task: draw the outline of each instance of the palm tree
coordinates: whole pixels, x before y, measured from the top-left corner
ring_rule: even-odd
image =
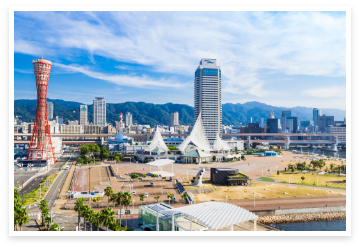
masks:
[[[49,230],[51,223],[51,217],[47,216],[46,218],[45,216],[45,224],[47,225],[47,229]]]
[[[188,193],[186,192],[181,196],[186,202],[187,196],[188,198]]]
[[[114,210],[115,208],[116,201],[117,199],[117,194],[115,193],[113,194],[111,194],[110,197],[110,202],[113,202],[114,204]]]
[[[157,204],[160,197],[159,195],[158,195],[153,198],[157,200]]]
[[[170,200],[173,200],[174,198],[174,194],[171,193],[167,195],[167,198],[170,198],[169,202],[170,204]]]
[[[110,197],[110,196],[113,192],[112,188],[109,186],[104,190],[106,196],[108,197],[108,205],[109,207]]]
[[[44,223],[44,218],[46,218],[49,212],[48,205],[48,203],[46,199],[44,199],[40,201],[39,209],[41,210],[42,222],[43,225]]]
[[[87,217],[88,220],[90,225],[90,231],[92,231],[92,225],[96,220],[96,212],[94,210],[90,209],[88,212]]]
[[[128,206],[131,204],[132,196],[129,192],[125,192],[124,194],[123,203],[122,201],[123,205],[125,205],[127,211]],[[127,215],[126,217],[126,231],[127,229]]]
[[[120,227],[121,225],[121,206],[123,202],[124,197],[124,193],[120,191],[120,193],[119,191],[116,195],[116,203],[119,204],[120,215],[119,220],[120,218]]]
[[[54,224],[51,225],[49,229],[49,231],[59,231],[59,226],[58,225],[54,223]],[[64,229],[65,228],[60,228],[60,231],[63,231]]]
[[[86,199],[82,197],[83,198],[80,198],[76,201],[74,209],[77,213],[78,211],[78,229],[80,232],[80,217],[81,207],[85,204],[83,203],[87,200]]]
[[[17,219],[16,223],[20,226],[20,231],[22,231],[22,226],[27,223],[29,222],[29,217],[27,212],[25,208],[22,208],[18,210],[16,216],[17,214],[17,216],[16,220]]]
[[[81,208],[81,215],[84,219],[84,231],[86,231],[86,219],[88,218],[89,214],[89,213],[91,209],[88,205],[83,205]]]
[[[97,226],[97,231],[99,231],[99,228],[101,224],[101,213],[99,212],[95,212],[95,210],[91,219],[92,220],[92,224],[93,224]]]
[[[108,207],[107,207],[103,210],[101,210],[101,221],[102,225],[106,227],[108,229],[105,231],[108,231],[109,226],[116,221],[115,216],[114,217],[115,212],[112,211],[112,208]]]

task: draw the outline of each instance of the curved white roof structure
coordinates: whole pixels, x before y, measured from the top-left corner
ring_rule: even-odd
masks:
[[[170,209],[161,211],[161,213],[179,213],[184,214],[195,219],[203,224],[212,230],[222,229],[224,228],[233,226],[235,224],[243,223],[243,222],[252,220],[257,221],[258,216],[251,212],[247,210],[231,204],[219,202],[207,202],[205,203],[194,204],[189,206],[177,208]]]
[[[209,142],[205,133],[201,117],[201,113],[200,113],[191,133],[181,144],[177,147],[179,151],[184,152],[186,147],[190,142],[194,143],[197,147],[204,151],[208,152],[211,150]]]
[[[231,150],[231,147],[221,139],[219,134],[217,133],[215,141],[214,140],[213,150],[219,151],[222,150]]]
[[[151,151],[158,147],[163,149],[167,152],[169,150],[162,138],[161,133],[160,135],[160,130],[158,127],[157,129],[154,136],[152,141],[148,148]]]
[[[146,163],[147,165],[160,167],[161,166],[162,166],[173,163],[176,161],[169,159],[159,159],[157,160],[156,160],[152,162]]]

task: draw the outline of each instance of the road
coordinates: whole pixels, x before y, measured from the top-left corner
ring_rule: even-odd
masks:
[[[18,170],[14,172],[14,186],[17,186],[17,183],[18,181],[21,186],[23,182],[24,183],[30,178],[36,174],[36,171],[26,171]]]
[[[20,190],[20,194],[27,194],[31,192],[36,189],[39,185],[45,178],[61,169],[64,164],[66,160],[64,159],[60,159],[53,167],[50,171],[45,174],[43,174],[31,180],[24,188]]]
[[[48,202],[49,211],[51,212],[59,195],[61,188],[64,183],[69,172],[69,170],[62,170],[56,179],[51,186],[45,197]],[[77,217],[75,216],[60,214],[57,213],[53,215],[53,222],[61,226],[65,227],[64,231],[75,231],[77,223]],[[35,221],[39,212],[38,204],[33,204],[26,207],[29,213],[30,220],[28,224],[22,228],[25,231],[38,231],[39,229]],[[68,163],[72,163],[72,159],[69,159]]]

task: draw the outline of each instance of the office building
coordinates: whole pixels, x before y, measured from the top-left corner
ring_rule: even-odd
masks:
[[[261,118],[260,121],[260,127],[265,128],[266,126],[266,119],[265,118]]]
[[[127,112],[126,117],[125,123],[127,128],[129,126],[132,125],[132,114],[129,112]]]
[[[284,110],[286,111],[282,111],[282,117],[291,117],[292,115],[292,111],[290,110]]]
[[[321,132],[326,132],[326,127],[333,126],[335,126],[334,117],[335,116],[330,116],[322,115],[324,116],[319,116],[317,117],[318,131]]]
[[[54,105],[53,102],[48,102],[46,103],[47,107],[47,114],[48,120],[52,120],[53,118]]]
[[[221,139],[222,110],[221,93],[221,67],[216,65],[216,59],[208,59],[202,58],[200,64],[195,72],[194,89],[194,124],[198,117],[201,112],[201,117],[207,138],[212,145],[216,138],[217,134],[219,134]]]
[[[283,117],[286,118],[286,127],[285,127],[289,132],[290,133],[296,133],[298,128],[298,118],[296,117]]]
[[[96,97],[95,101],[94,99],[93,102],[93,125],[107,126],[106,125],[106,102],[103,97]]]
[[[179,113],[177,112],[172,112],[171,115],[171,126],[175,126],[179,125]]]
[[[318,124],[317,120],[318,116],[319,116],[323,115],[321,114],[321,110],[316,108],[314,108],[313,111],[313,116],[314,126],[318,126]]]
[[[279,119],[277,118],[275,118],[274,111],[272,110],[269,116],[269,117],[266,122],[267,127],[266,131],[268,132],[266,133],[278,133],[279,131]]]
[[[305,130],[309,127],[312,126],[314,126],[314,122],[312,121],[301,121],[300,124],[300,129],[304,131]]]
[[[79,108],[79,121],[80,125],[87,125],[88,123],[88,114],[87,116],[88,110],[87,105],[80,105]]]
[[[79,125],[79,122],[77,120],[73,121],[68,120],[68,123],[66,124],[71,125]]]
[[[334,135],[339,135],[338,138],[338,142],[341,143],[346,143],[346,124],[341,125],[343,126],[330,126],[326,127],[326,133],[328,133]],[[334,137],[330,138],[333,140],[334,140]]]
[[[63,121],[63,117],[61,116],[56,116],[56,123],[60,124],[58,125],[63,125],[64,124]]]

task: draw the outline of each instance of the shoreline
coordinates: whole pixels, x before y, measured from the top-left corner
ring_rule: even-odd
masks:
[[[297,223],[302,222],[326,221],[341,220],[346,220],[346,212],[344,212],[338,211],[340,212],[325,212],[313,213],[295,214],[277,215],[265,216],[261,216],[258,218],[258,222],[262,224],[268,225],[273,224]]]

